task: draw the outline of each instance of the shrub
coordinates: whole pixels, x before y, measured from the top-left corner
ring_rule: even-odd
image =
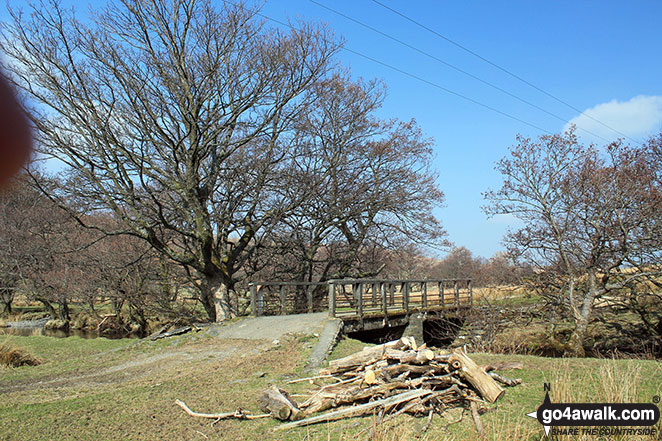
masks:
[[[3,365],[11,367],[28,366],[35,366],[41,364],[41,361],[23,349],[15,348],[4,343],[0,345],[0,365]]]

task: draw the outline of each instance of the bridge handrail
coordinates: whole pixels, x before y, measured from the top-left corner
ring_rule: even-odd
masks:
[[[280,285],[287,286],[319,286],[326,285],[328,282],[302,282],[292,281],[288,282],[280,281],[273,281],[271,282],[250,282],[249,287],[254,285],[257,286],[282,286]]]
[[[439,289],[437,307],[447,307],[445,288],[453,288],[448,292],[452,307],[458,307],[473,304],[473,297],[472,278],[453,278],[451,279],[333,279],[322,282],[293,282],[277,281],[253,282],[249,284],[251,297],[251,313],[255,316],[260,316],[266,314],[268,305],[263,292],[264,288],[278,287],[278,294],[276,300],[272,294],[271,298],[272,313],[281,314],[302,312],[302,308],[307,312],[312,312],[316,309],[320,310],[319,300],[328,301],[328,311],[330,317],[337,317],[337,287],[341,286],[346,298],[345,287],[352,284],[352,296],[354,301],[350,303],[350,312],[354,312],[362,319],[364,312],[364,285],[372,286],[372,304],[374,309],[377,296],[377,288],[379,289],[380,307],[378,312],[386,318],[391,308],[391,313],[394,308],[408,313],[410,309],[410,298],[413,288],[420,284],[421,293],[420,307],[414,307],[418,310],[427,310],[434,305],[428,305],[428,284],[436,284]],[[305,288],[306,300],[306,307],[301,304],[302,298],[295,295],[294,299],[288,296],[288,287],[300,287]],[[319,298],[316,307],[313,295],[314,288],[328,284],[328,293]],[[400,304],[396,304],[395,297],[396,284],[400,289],[398,298],[402,297]],[[461,296],[460,289],[465,289],[464,296]],[[292,312],[288,310],[288,300],[291,305]],[[299,303],[299,312],[295,309]]]
[[[351,299],[345,301],[343,315],[356,315],[362,322],[364,315],[365,298],[364,285],[372,286],[372,313],[383,317],[387,320],[389,313],[396,311],[408,314],[412,308],[419,311],[426,311],[433,307],[442,308],[447,307],[445,290],[446,286],[452,283],[451,305],[458,308],[464,305],[473,305],[473,295],[472,280],[468,278],[457,278],[453,279],[351,279],[329,280],[329,317],[337,317],[338,300],[337,295],[337,287],[341,285],[347,299],[347,295],[344,291],[344,286],[352,285]],[[428,301],[428,284],[436,284],[439,290],[437,305],[431,305]],[[411,301],[412,285],[421,284],[420,306],[411,307]],[[395,295],[395,285],[400,285],[400,293],[401,301],[397,303]],[[461,283],[466,291],[465,297],[461,296],[460,289]],[[380,294],[375,293],[378,287]],[[375,302],[378,296],[380,301]]]
[[[324,283],[338,283],[343,282],[343,284],[362,283],[435,283],[444,282],[467,281],[471,281],[472,279],[468,277],[457,277],[459,278],[436,279],[331,279]]]

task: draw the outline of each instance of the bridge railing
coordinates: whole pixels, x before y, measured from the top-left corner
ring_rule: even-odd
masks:
[[[371,316],[387,316],[392,314],[467,306],[471,306],[473,299],[472,279],[417,279],[397,280],[371,279],[336,279],[325,282],[262,282],[250,284],[251,302],[251,313],[255,316],[292,314],[323,311],[328,308],[330,317]]]
[[[317,312],[326,310],[328,304],[326,282],[258,282],[249,284],[251,299],[251,314],[255,316],[295,314]]]
[[[467,306],[471,306],[473,299],[472,279],[419,279],[397,280],[343,279],[328,281],[329,316],[333,317],[366,316],[381,316],[386,317],[392,314]]]

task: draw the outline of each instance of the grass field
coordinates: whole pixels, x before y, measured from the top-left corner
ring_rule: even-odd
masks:
[[[376,426],[374,418],[369,417],[313,426],[285,432],[272,432],[278,423],[270,419],[250,421],[221,421],[213,425],[210,421],[190,417],[174,404],[175,399],[182,399],[194,410],[202,412],[232,411],[240,406],[259,414],[258,399],[261,391],[272,383],[295,393],[306,393],[306,384],[286,385],[289,379],[304,376],[302,369],[314,338],[305,336],[295,336],[281,340],[280,344],[253,340],[222,340],[200,333],[151,343],[132,340],[82,339],[78,338],[58,339],[40,336],[6,338],[2,342],[26,350],[45,362],[40,366],[0,369],[0,440],[197,440],[216,439],[248,440],[259,439],[327,440],[364,439],[393,440],[425,439],[429,440],[478,439],[470,416],[459,409],[447,412],[444,418],[436,416],[426,434],[420,434],[425,418],[399,417],[394,423]],[[483,417],[489,440],[523,439],[540,440],[543,432],[537,422],[524,415],[542,404],[544,381],[551,384],[553,401],[648,401],[661,394],[662,364],[647,360],[558,359],[523,356],[476,354],[472,357],[481,364],[501,360],[522,360],[526,369],[507,372],[506,376],[523,378],[523,385],[508,390],[504,398]],[[335,359],[360,349],[364,344],[355,340],[343,340],[331,355]]]

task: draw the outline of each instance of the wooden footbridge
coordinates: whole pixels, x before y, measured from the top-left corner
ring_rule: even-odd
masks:
[[[307,282],[263,282],[250,284],[251,302],[251,312],[255,316],[296,314],[317,312],[327,310],[330,317],[342,319],[346,332],[376,329],[407,324],[412,314],[422,314],[453,315],[470,308],[473,301],[472,279],[385,280],[381,279],[341,279],[315,283]]]

